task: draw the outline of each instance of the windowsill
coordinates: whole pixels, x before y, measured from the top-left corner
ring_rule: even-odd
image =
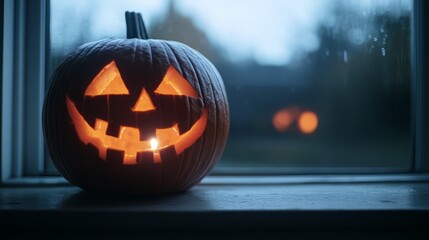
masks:
[[[297,180],[300,176],[290,177],[288,183],[284,180],[289,178],[264,177],[242,177],[242,183],[238,182],[240,177],[230,178],[218,176],[209,178],[186,193],[167,197],[146,199],[138,198],[128,198],[124,199],[93,196],[73,186],[33,186],[7,187],[0,189],[0,229],[20,229],[26,232],[54,229],[77,232],[96,231],[103,228],[110,232],[134,231],[145,229],[148,233],[162,228],[167,231],[194,231],[191,229],[225,231],[249,229],[244,232],[272,229],[278,231],[310,229],[314,230],[369,231],[390,229],[396,231],[415,231],[429,225],[429,181],[412,181],[405,179],[401,181],[363,181],[336,182],[332,181],[320,182]]]
[[[376,174],[315,174],[311,175],[295,174],[296,175],[274,174],[257,175],[249,174],[238,174],[236,168],[234,173],[214,174],[208,176],[203,179],[200,185],[215,185],[219,184],[226,185],[267,185],[271,184],[276,185],[290,184],[331,183],[393,183],[416,182],[429,182],[429,173],[410,173],[406,174],[402,173]],[[26,177],[7,179],[4,181],[3,186],[8,187],[42,186],[71,186],[62,176],[44,176],[42,177]]]

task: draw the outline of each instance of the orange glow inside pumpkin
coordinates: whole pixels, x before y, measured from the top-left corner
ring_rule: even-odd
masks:
[[[161,83],[155,91],[155,93],[167,95],[174,95],[187,96],[196,98],[200,98],[198,94],[195,90],[181,74],[172,66],[170,66],[167,71]]]
[[[155,109],[155,106],[154,106],[150,97],[146,90],[143,88],[138,100],[132,109],[132,111],[137,112],[143,112],[153,110]]]
[[[118,69],[115,62],[112,61],[103,68],[93,80],[86,90],[84,95],[87,96],[110,95],[127,95],[129,94],[128,90],[125,85]]]
[[[202,115],[192,127],[186,132],[180,135],[177,124],[170,128],[156,129],[156,136],[150,140],[144,141],[139,141],[140,133],[138,128],[125,126],[121,126],[119,137],[114,137],[106,134],[108,126],[108,122],[97,118],[94,129],[90,126],[79,112],[73,102],[67,96],[67,108],[80,140],[86,145],[90,143],[98,149],[100,158],[104,160],[106,159],[107,148],[115,150],[124,151],[123,164],[137,164],[137,152],[154,152],[154,162],[157,163],[161,162],[159,151],[169,146],[174,145],[177,154],[181,153],[186,149],[193,145],[203,133],[207,124],[209,110],[205,109]]]
[[[157,128],[155,135],[151,140],[140,141],[140,132],[138,128],[127,126],[120,126],[119,136],[115,137],[106,134],[109,122],[101,119],[96,119],[94,128],[89,125],[69,97],[66,97],[66,105],[71,118],[79,138],[85,145],[92,144],[98,149],[98,154],[101,159],[106,160],[107,150],[110,149],[124,152],[123,160],[123,164],[129,165],[137,163],[137,154],[140,152],[152,152],[153,154],[155,163],[161,163],[161,158],[160,151],[170,146],[174,146],[177,155],[194,144],[200,138],[204,132],[208,121],[208,109],[204,109],[202,115],[187,132],[180,134],[179,129],[177,124],[168,128]],[[128,95],[129,92],[114,61],[112,61],[101,70],[86,89],[85,96],[92,97],[102,95]],[[161,83],[155,91],[156,94],[186,96],[199,98],[198,94],[185,78],[171,65],[165,74]],[[135,112],[142,112],[156,109],[147,91],[143,88],[137,101],[131,110]]]

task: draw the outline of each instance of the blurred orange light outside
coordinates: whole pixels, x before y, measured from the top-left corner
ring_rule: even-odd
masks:
[[[277,131],[282,132],[286,131],[293,122],[294,120],[292,113],[287,109],[282,109],[280,110],[274,114],[273,119],[273,125]]]
[[[303,112],[299,117],[298,122],[298,126],[301,132],[305,134],[310,134],[314,132],[317,129],[318,125],[318,118],[317,114],[311,111],[305,111],[307,112]]]

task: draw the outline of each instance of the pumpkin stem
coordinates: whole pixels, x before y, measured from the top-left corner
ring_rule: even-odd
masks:
[[[127,29],[127,38],[129,39],[131,38],[148,39],[148,35],[143,21],[142,15],[139,13],[126,11],[125,14]]]

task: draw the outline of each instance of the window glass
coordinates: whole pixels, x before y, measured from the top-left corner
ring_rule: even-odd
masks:
[[[109,37],[125,38],[126,32],[124,12],[128,10],[142,13],[151,38],[156,38],[180,41],[200,51],[215,64],[223,77],[230,104],[230,133],[224,154],[218,166],[223,167],[275,167],[309,172],[325,169],[348,172],[362,169],[378,171],[402,171],[411,169],[410,106],[410,25],[412,0],[368,0],[364,1],[316,0],[287,1],[273,0],[199,0],[115,1],[97,0],[89,1],[77,0],[69,1],[51,0],[49,74],[66,54],[83,43]]]

